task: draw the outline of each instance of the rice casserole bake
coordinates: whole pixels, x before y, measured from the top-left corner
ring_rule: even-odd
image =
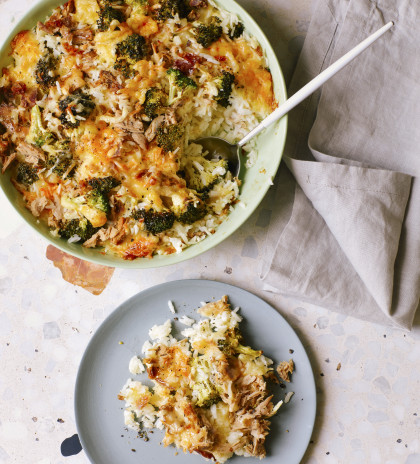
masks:
[[[71,0],[54,10],[44,23],[39,22],[33,29],[20,31],[11,42],[12,64],[4,68],[0,82],[0,157],[3,172],[11,170],[11,180],[34,216],[47,223],[53,235],[86,247],[101,247],[104,253],[110,253],[128,260],[176,253],[212,234],[239,200],[240,181],[230,173],[224,160],[208,159],[194,140],[207,135],[217,135],[233,143],[244,136],[275,108],[272,79],[260,46],[247,32],[237,17],[208,0]],[[251,165],[256,155],[252,141],[247,147],[247,163]]]
[[[163,324],[153,326],[149,331],[150,341],[145,342],[142,349],[143,356],[134,356],[129,363],[130,372],[135,375],[146,371],[153,384],[150,388],[139,380],[129,379],[117,397],[125,402],[124,419],[127,426],[137,431],[144,437],[144,430],[156,428],[164,431],[163,446],[173,445],[185,452],[196,453],[206,458],[222,463],[234,455],[262,458],[266,455],[265,440],[269,430],[271,417],[276,413],[284,401],[273,402],[273,396],[268,391],[266,380],[270,379],[278,383],[273,366],[273,361],[264,356],[263,352],[244,345],[239,327],[242,318],[238,313],[239,308],[232,309],[226,295],[221,300],[204,304],[198,310],[198,314],[205,317],[198,321],[184,315],[178,319],[186,327],[181,333],[182,339],[172,337],[172,325],[169,319]],[[283,381],[290,381],[289,375],[293,372],[293,360],[281,363],[277,371]],[[289,393],[285,401],[289,400],[293,393]]]

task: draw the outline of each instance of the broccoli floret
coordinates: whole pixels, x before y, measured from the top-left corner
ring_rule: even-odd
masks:
[[[164,0],[160,2],[160,8],[156,12],[156,19],[160,21],[165,21],[165,20],[174,18],[175,15],[178,14],[179,18],[186,18],[190,12],[191,8],[186,1],[182,0]]]
[[[197,88],[197,84],[192,79],[188,77],[179,70],[180,69],[171,68],[167,70],[167,74],[169,82],[169,92],[168,105],[171,105],[182,97],[185,93],[189,91]]]
[[[100,178],[93,178],[88,181],[89,186],[93,189],[104,193],[109,193],[111,189],[115,188],[121,184],[121,181],[111,176],[106,176],[108,177]]]
[[[97,0],[97,2],[100,8],[104,8],[107,6],[115,7],[116,6],[123,6],[125,2],[124,0]]]
[[[73,158],[70,148],[70,139],[66,139],[62,140],[58,140],[50,145],[44,145],[43,149],[49,154],[46,161],[46,167],[56,174],[60,177],[64,179],[72,177],[75,173],[76,167],[76,163]]]
[[[239,344],[235,347],[235,351],[238,353],[250,356],[257,357],[261,356],[263,352],[260,350],[255,350],[251,348],[248,346],[244,346],[238,343]]]
[[[226,331],[224,339],[220,339],[217,341],[217,345],[220,351],[222,351],[226,355],[232,356],[237,354],[236,348],[239,346],[242,336],[237,326]]]
[[[111,176],[101,178],[93,178],[88,181],[88,185],[93,189],[87,193],[85,197],[87,205],[100,211],[101,211],[107,215],[110,211],[110,207],[108,193],[114,188],[120,185],[121,182],[117,179]]]
[[[217,341],[217,346],[220,351],[226,355],[229,356],[233,355],[234,353],[233,347],[227,339],[221,339]]]
[[[157,131],[157,135],[156,137],[158,146],[163,148],[164,152],[174,151],[177,146],[179,146],[180,141],[183,135],[183,129],[178,125],[174,124],[170,125],[160,126]]]
[[[114,68],[122,73],[125,78],[131,78],[137,73],[131,66],[140,60],[146,57],[150,52],[150,48],[143,36],[136,34],[132,34],[125,39],[117,44],[116,49],[117,60],[114,65]]]
[[[16,178],[17,182],[26,186],[27,187],[39,179],[36,169],[30,164],[28,163],[23,162],[18,165]]]
[[[216,387],[212,381],[212,377],[211,366],[208,360],[203,356],[193,358],[191,365],[193,378],[192,393],[193,402],[197,407],[209,408],[213,404],[220,402],[220,395]]]
[[[220,25],[221,21],[218,17],[212,16],[208,24],[201,23],[197,26],[196,26],[194,31],[196,38],[197,42],[203,46],[204,48],[208,48],[211,44],[217,41],[221,36],[223,32],[222,26]]]
[[[210,408],[213,404],[217,404],[221,399],[219,394],[214,386],[211,382],[207,380],[194,384],[192,390],[193,394],[196,398],[195,405],[199,407],[206,408]]]
[[[53,147],[55,151],[60,152],[69,152],[71,143],[70,139],[62,139],[54,142]]]
[[[104,31],[108,30],[112,21],[116,20],[121,23],[125,21],[124,14],[121,9],[114,8],[107,2],[103,2],[107,4],[102,7],[98,13],[99,17],[97,24],[99,31]]]
[[[89,239],[98,229],[93,226],[90,221],[84,218],[85,219],[73,219],[62,223],[59,229],[59,235],[63,238],[68,239],[76,235],[80,237],[83,242]]]
[[[132,68],[130,64],[125,60],[117,60],[114,65],[114,69],[122,74],[124,78],[129,79],[133,78],[137,73],[137,71]]]
[[[183,212],[181,212],[177,218],[179,222],[186,224],[192,224],[197,221],[203,218],[207,214],[207,210],[205,205],[202,201],[196,202],[191,201],[186,204],[186,207]]]
[[[101,211],[105,213],[106,214],[108,214],[110,210],[109,200],[107,194],[103,192],[97,190],[93,190],[86,195],[86,199],[87,205],[88,205]]]
[[[178,194],[173,194],[171,197],[172,204],[171,209],[177,217],[178,221],[185,224],[191,224],[203,218],[207,214],[207,210],[206,206],[202,200],[197,196],[184,198],[184,197]]]
[[[81,92],[76,92],[66,97],[59,102],[59,108],[62,112],[59,118],[63,126],[67,128],[75,128],[79,126],[80,122],[79,117],[86,119],[91,113],[95,107],[95,104],[90,96]]]
[[[154,235],[158,234],[168,229],[172,228],[175,220],[175,216],[173,212],[169,211],[156,212],[152,209],[146,210],[142,209],[134,212],[132,216],[137,220],[142,219],[146,230]]]
[[[47,157],[46,167],[63,179],[70,178],[74,176],[76,168],[76,165],[73,159],[69,153],[62,152],[54,155],[52,154]]]
[[[144,37],[138,34],[132,34],[125,39],[117,44],[116,49],[116,54],[119,59],[123,59],[132,64],[137,62],[147,56],[150,52],[150,47],[147,43]]]
[[[106,212],[98,208],[98,204],[91,199],[92,195],[90,192],[86,195],[82,195],[77,197],[72,198],[65,196],[61,196],[61,204],[64,208],[72,210],[77,212],[84,216],[88,220],[89,220],[94,227],[100,227],[104,225],[107,221],[107,216]]]
[[[146,93],[145,100],[143,105],[145,114],[151,119],[154,119],[158,114],[163,112],[164,110],[167,97],[166,93],[162,90],[155,87],[149,88]]]
[[[260,350],[254,350],[248,346],[244,346],[240,344],[235,340],[228,340],[218,340],[217,345],[220,351],[226,355],[231,356],[238,354],[242,354],[250,356],[256,358],[262,355],[264,353]]]
[[[57,60],[50,52],[48,54],[42,57],[38,62],[35,69],[35,77],[36,81],[42,88],[47,89],[54,84],[57,78],[55,75],[55,70],[57,66]]]
[[[223,159],[217,160],[209,160],[205,158],[201,158],[196,163],[192,162],[185,165],[184,171],[188,187],[194,189],[199,193],[203,193],[211,189],[215,183],[217,183],[226,173],[228,169],[228,165],[227,161]],[[198,164],[201,168],[199,170]]]
[[[222,71],[222,75],[217,78],[215,82],[218,88],[218,94],[213,98],[216,102],[225,108],[230,105],[229,98],[231,94],[232,90],[232,86],[235,80],[234,75],[226,71]]]
[[[232,40],[239,37],[243,34],[244,30],[244,26],[243,23],[239,22],[230,30],[229,35],[229,36]]]
[[[27,138],[26,137],[27,142],[31,143],[39,147],[43,146],[44,144],[48,144],[53,143],[55,139],[55,135],[51,132],[43,128],[41,112],[39,106],[35,105],[31,111],[31,123],[29,131]]]
[[[134,12],[139,13],[145,15],[147,15],[149,10],[149,5],[148,0],[126,0],[126,3],[130,6],[131,6]]]
[[[241,344],[242,337],[237,328],[232,329],[231,329],[225,334],[225,338],[218,340],[217,345],[218,347],[224,354],[229,355],[242,354],[254,357],[259,357],[264,353],[260,350],[255,350],[248,346],[245,346]]]
[[[113,6],[117,5],[120,6],[124,4],[124,0],[97,0],[97,2],[100,8],[103,8],[107,6]]]

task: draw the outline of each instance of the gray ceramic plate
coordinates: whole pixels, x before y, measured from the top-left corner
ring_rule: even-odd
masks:
[[[289,403],[282,406],[272,421],[271,431],[266,443],[267,457],[263,462],[267,464],[282,463],[292,464],[299,463],[310,440],[316,412],[316,396],[314,379],[309,360],[302,345],[294,331],[277,311],[258,297],[240,288],[218,282],[202,280],[183,280],[161,284],[146,290],[131,298],[120,306],[104,321],[91,340],[82,359],[77,378],[75,393],[75,407],[76,421],[80,439],[86,453],[92,463],[99,464],[162,464],[197,464],[205,462],[201,456],[180,453],[176,456],[174,447],[165,448],[160,443],[164,433],[155,431],[147,442],[137,437],[135,431],[127,431],[124,426],[123,411],[124,403],[117,399],[118,392],[130,376],[128,365],[132,355],[141,354],[141,348],[148,335],[148,329],[154,325],[184,314],[197,319],[195,312],[201,301],[209,301],[228,295],[233,307],[239,306],[244,320],[241,325],[246,344],[259,349],[276,362],[293,358],[296,366],[292,381],[285,389],[274,390],[275,399],[282,399],[287,391],[292,390],[295,394]],[[258,461],[250,458],[234,457],[231,461],[236,464],[244,464]],[[177,310],[175,315],[168,310],[168,299],[173,302]],[[186,327],[175,321],[175,328],[181,330]],[[141,381],[146,377],[138,376]]]

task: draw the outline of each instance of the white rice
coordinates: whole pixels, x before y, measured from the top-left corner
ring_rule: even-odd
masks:
[[[129,366],[129,370],[133,375],[137,375],[141,373],[145,372],[145,368],[141,360],[138,356],[134,356],[130,359]]]
[[[288,392],[285,396],[284,403],[287,404],[290,400],[294,394],[294,393],[295,392],[292,391]]]
[[[171,312],[171,313],[175,314],[176,312],[175,307],[172,301],[170,300],[168,300],[168,305],[169,309]]]
[[[153,347],[152,343],[148,340],[146,340],[143,345],[141,350],[145,357],[149,356],[152,351],[153,351]]]
[[[172,328],[171,326],[171,322],[168,318],[163,325],[154,325],[149,331],[149,336],[151,340],[161,340],[169,336],[171,332]]]
[[[179,322],[187,326],[192,326],[195,322],[195,320],[185,315],[183,315],[180,319],[179,317]]]
[[[74,235],[68,239],[67,242],[70,243],[75,243],[80,241],[81,239],[81,237],[77,235]]]

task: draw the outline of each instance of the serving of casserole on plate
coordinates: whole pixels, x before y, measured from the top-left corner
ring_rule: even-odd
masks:
[[[239,288],[222,283],[203,280],[184,280],[161,284],[145,290],[126,301],[105,320],[91,339],[80,364],[75,391],[75,410],[78,433],[85,452],[93,463],[103,464],[148,462],[175,464],[180,462],[203,463],[203,457],[212,455],[221,462],[236,453],[231,459],[239,464],[255,461],[255,457],[266,456],[263,462],[270,464],[281,462],[299,463],[309,442],[315,417],[316,403],[315,385],[309,360],[298,337],[279,313],[261,299]],[[290,357],[296,366],[288,382],[280,379],[278,384],[270,380],[280,361],[285,360],[278,373],[283,379],[291,369]],[[230,307],[225,300],[219,301],[222,295],[228,295]],[[174,313],[168,307],[168,299],[173,303]],[[201,301],[211,303],[204,306],[197,311]]]
[[[234,455],[262,458],[266,456],[265,441],[270,429],[270,418],[276,414],[284,401],[274,401],[267,388],[267,380],[279,383],[272,360],[263,355],[262,351],[244,345],[239,325],[242,318],[239,314],[240,307],[232,309],[226,295],[219,300],[202,305],[196,312],[206,318],[196,321],[186,316],[181,317],[180,322],[187,326],[181,333],[183,338],[178,340],[172,336],[172,327],[169,318],[163,325],[154,325],[149,331],[149,336],[153,342],[145,341],[143,348],[144,357],[134,356],[130,361],[129,367],[132,374],[141,374],[147,367],[147,374],[154,384],[151,390],[141,381],[128,379],[118,398],[125,401],[125,424],[138,432],[155,427],[166,431],[162,443],[166,446],[173,444],[185,452],[195,453],[222,463]],[[282,380],[289,382],[293,367],[293,361],[289,360],[286,375],[281,370]]]
[[[43,227],[48,226],[51,237],[71,247],[99,248],[101,253],[126,260],[174,254],[213,235],[238,202],[240,181],[232,176],[223,160],[204,158],[201,146],[192,142],[200,136],[217,134],[233,142],[241,138],[276,106],[272,75],[261,47],[237,16],[206,0],[125,0],[70,0],[31,29],[20,31],[11,42],[12,62],[3,72],[1,84],[0,122],[3,133],[0,146],[3,170],[22,197],[26,207]],[[248,146],[248,166],[256,165],[256,145]]]

